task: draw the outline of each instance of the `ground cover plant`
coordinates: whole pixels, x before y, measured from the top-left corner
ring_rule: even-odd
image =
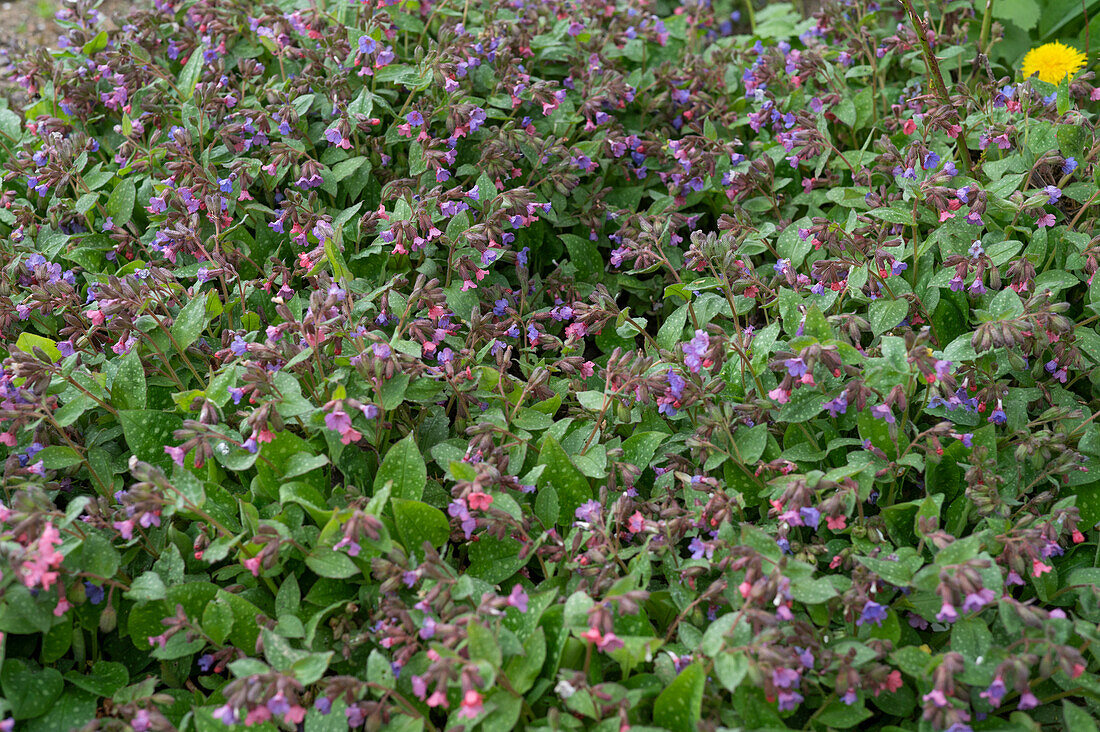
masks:
[[[346,730],[670,729],[1095,730],[1100,700],[1100,424],[1100,305],[1096,118],[1100,96],[1083,54],[1029,20],[1035,2],[918,4],[830,2],[820,8],[664,0],[285,2],[158,0],[109,31],[91,3],[65,6],[59,47],[8,59],[25,104],[0,108],[0,276],[2,499],[0,506],[0,730]]]

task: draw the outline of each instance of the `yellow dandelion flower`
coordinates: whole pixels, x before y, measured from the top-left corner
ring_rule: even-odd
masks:
[[[1075,49],[1060,42],[1051,42],[1030,50],[1024,57],[1022,69],[1024,77],[1028,78],[1037,73],[1040,80],[1057,85],[1067,76],[1072,76],[1086,64],[1086,55]]]

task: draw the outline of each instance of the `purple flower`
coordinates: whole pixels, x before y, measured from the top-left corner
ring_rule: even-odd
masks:
[[[1000,706],[1007,691],[1005,684],[1001,676],[997,676],[985,691],[981,692],[979,696],[987,700],[992,707],[996,708]]]
[[[797,692],[780,691],[777,695],[778,703],[778,709],[781,711],[789,711],[795,709],[803,700],[803,696]]]
[[[698,373],[701,367],[704,365],[703,360],[710,345],[708,333],[700,329],[695,331],[694,337],[686,344],[682,344],[681,348],[685,355],[685,363],[692,373]]]
[[[857,625],[862,625],[869,622],[874,623],[881,627],[882,621],[888,617],[887,608],[884,606],[874,601],[868,601],[862,609],[860,617],[857,621]]]
[[[594,523],[599,520],[601,513],[601,504],[595,500],[589,500],[575,510],[575,516],[578,520],[590,523]]]
[[[958,617],[957,611],[953,605],[945,601],[936,616],[936,620],[942,623],[952,623],[956,621]]]
[[[783,689],[799,688],[801,680],[801,673],[794,669],[780,667],[772,671],[772,682],[777,687]]]
[[[218,720],[227,725],[233,725],[239,723],[240,720],[237,712],[227,704],[216,709],[213,713],[213,717]]]
[[[872,407],[871,410],[872,416],[879,419],[883,419],[889,424],[894,424],[896,420],[889,405],[881,404]]]
[[[315,699],[314,706],[322,716],[327,715],[331,712],[332,702],[327,696],[322,696]]]
[[[424,124],[424,119],[422,115],[419,111],[413,111],[407,114],[406,119],[407,123],[414,127],[418,127]]]
[[[1065,175],[1069,175],[1073,173],[1076,169],[1078,167],[1078,163],[1074,157],[1067,157],[1062,167],[1062,173]]]
[[[803,360],[799,357],[784,361],[784,364],[787,369],[788,373],[791,377],[798,378],[807,373],[807,366]]]
[[[528,605],[529,597],[521,584],[515,584],[507,599],[507,605],[515,608],[522,613],[526,613],[528,609]]]
[[[1056,186],[1052,185],[1049,185],[1044,188],[1044,192],[1048,195],[1048,204],[1053,205],[1059,200],[1062,195],[1062,190]]]
[[[962,608],[964,612],[976,612],[995,600],[995,595],[991,589],[983,589],[976,593],[971,593],[966,596]]]
[[[92,605],[97,605],[103,602],[105,595],[103,588],[88,581],[85,581],[84,584],[86,597]]]
[[[841,414],[845,414],[848,404],[846,394],[846,392],[842,392],[839,396],[823,405],[824,407],[829,413],[834,418]]]

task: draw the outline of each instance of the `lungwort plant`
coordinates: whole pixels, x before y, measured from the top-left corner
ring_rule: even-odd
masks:
[[[112,25],[81,0],[59,12],[59,43],[7,59],[20,102],[0,109],[0,347],[2,730],[452,730],[1066,730],[1090,732],[1100,705],[1100,331],[1097,116],[1100,91],[1069,46],[1028,57],[1030,79],[979,50],[984,6],[831,1],[809,18],[788,4],[642,0],[159,1]]]

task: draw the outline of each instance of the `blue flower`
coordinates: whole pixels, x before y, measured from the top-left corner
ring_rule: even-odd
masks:
[[[880,627],[888,615],[886,607],[874,601],[868,601],[863,608],[860,617],[856,622],[857,625],[862,625],[866,623],[873,623]]]

